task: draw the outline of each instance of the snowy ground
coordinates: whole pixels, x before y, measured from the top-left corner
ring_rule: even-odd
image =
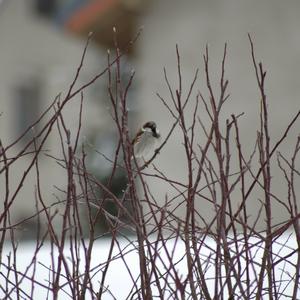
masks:
[[[130,299],[129,295],[133,285],[123,260],[119,257],[120,249],[124,255],[125,260],[136,279],[139,275],[139,266],[138,255],[134,241],[131,245],[128,240],[119,239],[119,246],[115,248],[114,255],[114,260],[111,262],[105,284],[113,296],[107,291],[104,299]],[[286,234],[277,239],[273,249],[275,254],[279,255],[274,257],[277,262],[275,269],[275,275],[278,282],[279,299],[288,299],[292,295],[293,281],[296,271],[295,265],[297,258],[297,246],[295,237]],[[45,244],[41,249],[37,256],[36,273],[35,278],[39,281],[35,284],[34,293],[34,300],[43,300],[47,299],[47,288],[49,275],[49,269],[52,264],[49,245]],[[103,267],[108,255],[111,240],[107,239],[95,243],[92,255],[92,265],[91,272],[96,275],[93,278],[94,289],[98,290]],[[211,239],[207,238],[205,241],[205,246],[201,248],[200,255],[204,264],[207,268],[206,276],[208,285],[213,296],[214,276],[213,258],[206,260],[216,247],[215,242]],[[19,271],[24,272],[26,268],[31,262],[36,244],[30,243],[23,243],[18,246],[17,259],[16,264]],[[172,263],[176,263],[176,269],[183,280],[187,272],[186,262],[184,258],[185,254],[185,247],[183,241],[178,241],[176,245]],[[17,299],[15,290],[12,288],[14,279],[13,272],[8,277],[5,266],[1,266],[0,281],[0,285],[3,287],[11,281],[10,285],[12,292],[9,299]],[[257,239],[252,238],[250,242],[255,245],[251,251],[252,258],[259,268],[261,261],[263,244],[259,243]],[[160,256],[157,260],[157,266],[163,274],[169,266],[170,261],[165,252],[161,249]],[[26,293],[20,293],[25,299],[30,299],[28,294],[31,288],[31,280],[24,278],[19,287]],[[67,282],[62,278],[60,284],[66,283],[66,285],[60,290],[59,300],[71,299],[68,288]],[[8,255],[12,248],[6,247],[3,256],[3,264],[7,264],[8,260]],[[254,268],[251,273],[253,280],[253,286],[251,286],[251,290],[255,291],[256,273],[255,264],[253,264]],[[174,241],[167,241],[167,247],[171,252],[174,246]],[[69,245],[66,245],[64,253],[66,257],[69,255]],[[293,252],[296,252],[288,258],[281,262],[281,258]],[[82,251],[80,255],[82,256],[82,270],[84,270],[84,257]],[[3,300],[4,295],[2,290],[0,290],[0,296]],[[86,299],[91,299],[90,295],[87,295]],[[243,242],[239,243],[243,248]],[[242,263],[242,269],[246,266]],[[155,294],[155,288],[153,285],[153,290]],[[48,299],[53,299],[50,295]],[[57,251],[54,256],[57,257]],[[300,290],[298,294],[300,299]]]

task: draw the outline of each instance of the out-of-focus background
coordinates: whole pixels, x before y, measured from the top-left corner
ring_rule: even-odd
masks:
[[[249,155],[254,146],[258,127],[259,95],[252,64],[247,33],[252,34],[258,59],[262,60],[267,71],[266,91],[269,103],[271,135],[275,142],[281,135],[289,121],[299,109],[300,81],[300,21],[299,17],[300,3],[295,0],[287,3],[279,0],[258,1],[166,0],[51,0],[1,0],[0,5],[0,135],[4,147],[15,140],[59,94],[66,91],[74,76],[88,33],[93,30],[94,36],[78,83],[86,82],[106,66],[107,49],[113,48],[112,27],[116,27],[120,49],[143,27],[141,35],[125,58],[122,67],[123,76],[128,77],[134,68],[136,74],[129,96],[129,103],[131,128],[134,132],[140,124],[148,120],[156,121],[162,134],[166,133],[172,124],[172,119],[156,96],[156,92],[167,98],[168,90],[164,81],[163,66],[167,69],[172,84],[176,87],[177,73],[175,45],[178,44],[182,63],[184,90],[187,91],[196,68],[200,68],[200,75],[195,88],[206,94],[202,54],[209,45],[212,81],[217,88],[224,43],[229,44],[226,68],[229,87],[230,99],[224,108],[224,119],[234,113],[246,112],[240,123],[244,145]],[[83,136],[97,149],[109,154],[113,148],[115,139],[107,106],[109,102],[105,80],[99,80],[84,92],[85,108],[83,120]],[[154,162],[173,180],[182,180],[186,174],[186,163],[183,156],[184,148],[180,144],[179,132],[175,132],[170,141]],[[45,158],[41,163],[43,197],[49,203],[54,202],[64,179],[64,173],[53,160]],[[35,178],[34,173],[24,184],[22,191],[12,207],[14,220],[20,220],[32,214],[35,208]],[[155,186],[154,196],[163,203],[167,194],[170,198],[172,194],[167,184],[148,178],[150,188]],[[104,179],[110,169],[98,155],[90,159],[90,166]],[[272,182],[272,191],[284,200],[287,192],[283,179],[279,177]],[[290,156],[298,133],[296,128],[280,150]],[[27,162],[25,157],[11,172],[11,182],[20,178]],[[69,105],[67,109],[69,126],[78,126],[74,117],[78,115],[78,106]],[[252,201],[254,206],[247,212],[255,218],[260,202],[260,190]],[[273,216],[278,222],[286,218],[277,202]],[[59,147],[59,140],[53,139],[45,146],[53,151]],[[204,207],[200,199],[198,204],[200,210],[205,208],[208,217],[214,214],[213,207]],[[126,180],[120,176],[120,189]],[[274,167],[275,174],[280,174],[279,168]],[[30,227],[24,234],[30,236]],[[239,203],[238,195],[234,200]]]

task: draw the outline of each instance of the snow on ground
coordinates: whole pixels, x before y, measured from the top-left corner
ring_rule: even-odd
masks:
[[[133,284],[123,260],[125,260],[136,280],[139,275],[139,257],[134,239],[130,241],[123,238],[119,238],[114,250],[113,259],[109,267],[105,284],[108,289],[104,299],[115,299],[119,300],[126,299],[130,293]],[[279,285],[279,279],[281,284],[278,288],[280,299],[286,299],[292,295],[293,280],[296,270],[295,266],[298,253],[294,250],[298,248],[295,237],[292,235],[285,234],[278,238],[274,244],[273,253],[279,255],[274,257],[277,262],[275,269],[275,275]],[[52,264],[50,244],[44,244],[37,255],[36,273],[35,278],[39,281],[35,284],[33,300],[43,300],[47,299],[47,289],[49,277],[51,277],[49,270]],[[106,239],[95,242],[92,253],[92,268],[94,290],[98,290],[103,268],[108,256],[111,240]],[[211,293],[213,296],[214,278],[214,266],[213,261],[216,244],[212,238],[206,238],[201,249],[200,254],[203,264],[207,269],[206,273],[207,283]],[[187,273],[187,267],[185,257],[185,246],[183,241],[178,240],[174,248],[174,240],[170,240],[166,243],[169,254],[175,249],[172,261],[176,264],[175,268],[180,275],[183,281]],[[35,243],[19,243],[16,259],[17,271],[24,272],[32,259],[35,248]],[[249,242],[254,245],[251,250],[252,259],[257,263],[252,265],[254,269],[249,271],[254,283],[250,290],[255,291],[255,277],[261,262],[263,250],[262,249],[263,244],[256,238],[251,238]],[[1,269],[0,285],[3,287],[10,284],[12,290],[11,299],[16,299],[16,291],[13,289],[14,275],[12,271],[8,277],[6,269],[2,264]],[[161,249],[156,265],[163,275],[171,264],[166,254],[165,250]],[[24,278],[19,287],[26,293],[20,293],[25,299],[29,299],[29,293],[31,286],[31,280]],[[72,299],[69,294],[68,283],[64,278],[61,278],[60,284],[66,283],[61,290],[59,296],[59,300]],[[2,261],[4,265],[8,263],[8,256],[11,251],[11,247],[6,247],[2,257]],[[84,252],[81,248],[79,252],[81,259],[81,269],[83,273],[85,265],[84,260]],[[70,258],[70,244],[65,244],[64,256]],[[281,258],[294,252],[287,260],[281,261]],[[0,290],[0,296],[3,300],[4,295],[2,290]],[[241,248],[245,246],[242,240],[239,244]],[[233,256],[235,249],[232,245],[231,250]],[[245,268],[245,261],[242,261],[242,268]],[[57,251],[54,251],[54,258],[58,255]],[[123,259],[118,254],[122,251],[123,255]],[[86,299],[91,299],[90,295],[86,295]],[[155,286],[153,285],[153,292],[155,295]],[[54,264],[58,263],[54,259]],[[50,295],[48,299],[53,299]],[[298,294],[300,299],[300,290]],[[28,275],[32,274],[31,270]]]

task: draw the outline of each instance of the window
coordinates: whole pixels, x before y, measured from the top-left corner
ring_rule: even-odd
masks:
[[[14,90],[15,114],[12,119],[12,128],[14,128],[16,137],[18,137],[31,125],[36,121],[39,116],[40,110],[41,86],[40,81],[33,78],[26,80],[22,81],[16,86]],[[33,137],[33,132],[29,131],[20,142],[24,145]]]
[[[46,17],[51,17],[55,11],[57,5],[57,1],[55,0],[35,0],[34,3],[34,7],[36,12],[40,15]]]

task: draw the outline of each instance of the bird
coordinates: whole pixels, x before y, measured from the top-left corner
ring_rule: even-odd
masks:
[[[158,129],[156,123],[152,121],[148,121],[140,128],[132,141],[133,151],[135,158],[142,158],[145,160],[150,155],[154,154],[155,147],[160,138],[160,134]]]

